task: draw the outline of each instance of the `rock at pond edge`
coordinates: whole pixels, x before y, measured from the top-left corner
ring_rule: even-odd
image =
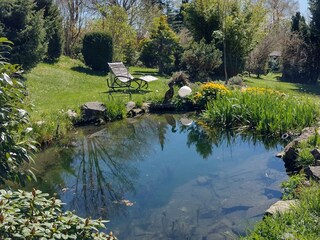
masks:
[[[282,214],[289,211],[290,210],[292,206],[294,206],[298,204],[298,201],[296,200],[287,200],[285,201],[281,200],[268,207],[270,208],[266,210],[265,215],[268,216],[272,216],[276,214]]]

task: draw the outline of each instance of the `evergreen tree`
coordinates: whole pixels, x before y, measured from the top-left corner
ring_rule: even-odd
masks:
[[[34,9],[36,4],[31,0],[0,0],[0,35],[4,36],[14,43],[9,59],[11,63],[21,64],[23,68],[27,70],[35,66],[43,57],[46,49],[44,44],[45,34],[43,16],[43,11],[36,12]]]
[[[160,18],[156,18],[151,33],[150,40],[146,40],[144,45],[142,47],[142,52],[141,50],[142,57],[139,58],[143,61],[152,57],[156,63],[159,68],[159,73],[162,74],[164,73],[167,74],[171,73],[175,67],[175,63],[178,62],[176,58],[179,54],[176,53],[179,51],[179,43],[178,38],[172,29],[168,26],[167,20],[165,16],[161,16]],[[151,54],[149,58],[148,54]]]
[[[62,18],[60,12],[56,4],[53,3],[53,0],[35,0],[36,6],[36,11],[43,11],[45,24],[46,34],[46,42],[48,47],[47,50],[46,55],[46,59],[50,61],[54,61],[58,59],[61,55],[62,53],[63,43],[63,39]]]
[[[310,75],[311,79],[311,81],[316,82],[320,79],[320,63],[319,59],[320,53],[320,0],[309,0],[309,8],[311,13],[310,32],[311,36],[311,40],[310,49],[311,47],[310,66],[313,68]]]

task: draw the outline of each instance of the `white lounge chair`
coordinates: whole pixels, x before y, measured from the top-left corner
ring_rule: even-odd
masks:
[[[157,80],[158,78],[149,75],[147,76],[138,77],[138,78],[132,76],[122,62],[115,62],[113,63],[108,63],[108,65],[111,71],[110,72],[109,77],[107,80],[108,87],[113,90],[117,88],[125,88],[138,90],[143,89],[147,89],[148,87],[149,82],[151,82]]]

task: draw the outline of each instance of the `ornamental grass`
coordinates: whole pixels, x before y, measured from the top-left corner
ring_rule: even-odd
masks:
[[[313,125],[316,121],[319,114],[318,106],[314,103],[307,99],[296,98],[274,90],[261,88],[248,88],[240,91],[236,90],[228,93],[227,97],[223,97],[212,99],[207,102],[206,109],[202,115],[203,119],[211,125],[217,126],[222,126],[226,128],[251,129],[263,134],[273,135],[286,133],[290,130],[300,130],[305,127]]]

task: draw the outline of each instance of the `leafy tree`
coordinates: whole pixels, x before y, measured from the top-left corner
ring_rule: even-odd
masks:
[[[167,74],[171,73],[174,69],[176,60],[175,56],[180,55],[176,53],[179,51],[179,45],[178,38],[174,32],[170,28],[168,24],[165,16],[160,16],[162,17],[154,19],[154,25],[151,30],[150,41],[146,41],[146,45],[142,47],[142,56],[145,55],[145,51],[152,53],[151,57],[155,58],[156,64],[159,68],[159,73],[162,74],[164,73]],[[140,58],[142,61],[147,58]]]
[[[303,17],[298,13],[292,18],[292,22],[290,39],[286,43],[283,53],[283,79],[287,81],[296,82],[308,83],[312,84],[316,84],[320,76],[320,62],[318,58],[320,51],[320,35],[318,35],[319,29],[320,24],[317,24],[319,19],[318,15],[320,12],[319,1],[310,1],[310,9],[312,16],[310,26],[307,25]]]
[[[128,16],[124,8],[114,5],[108,7],[103,18],[93,23],[93,27],[92,28],[96,31],[108,32],[111,36],[113,41],[113,61],[122,61],[129,65],[133,63],[135,58],[135,52],[137,47],[136,40],[136,34],[134,30],[128,23]]]
[[[10,62],[13,63],[21,64],[23,68],[27,70],[35,66],[43,57],[46,50],[45,41],[44,42],[45,36],[44,23],[41,10],[40,12],[34,12],[35,5],[32,0],[0,0],[0,35],[4,36],[14,42],[14,44],[10,56]]]
[[[204,0],[198,1],[200,0],[196,0],[191,2],[184,5],[184,10],[183,14],[186,27],[192,34],[194,39],[198,42],[204,39],[208,45],[213,39],[213,32],[220,30],[221,24],[220,14],[219,9],[217,6],[217,1]]]
[[[264,10],[261,0],[255,3],[243,0],[239,1],[231,0],[227,1],[219,0],[196,0],[185,5],[184,17],[186,26],[192,34],[194,39],[199,42],[203,37],[208,45],[210,43],[214,40],[217,48],[223,51],[223,62],[229,77],[234,76],[243,71],[245,65],[245,61],[248,54],[254,47],[256,43],[261,37],[262,28],[265,18],[265,8]],[[223,76],[224,70],[221,66],[219,72]]]
[[[221,59],[222,54],[220,50],[216,49],[214,43],[210,44],[206,44],[204,39],[199,42],[200,43],[194,42],[192,43],[189,48],[185,50],[183,54],[182,61],[185,64],[190,77],[193,81],[206,81],[212,74],[214,70],[220,66],[222,62]]]
[[[54,61],[58,59],[61,55],[62,53],[63,43],[63,39],[62,18],[60,12],[57,5],[53,3],[53,0],[35,0],[36,6],[36,11],[43,11],[44,15],[45,26],[46,32],[46,41],[48,45],[47,51],[46,54],[46,59],[50,61]]]
[[[112,61],[113,51],[112,53],[113,46],[113,42],[111,37],[109,34],[101,32],[90,32],[85,35],[83,40],[83,44],[82,53],[84,58],[85,64],[95,70],[107,70],[107,63]]]

